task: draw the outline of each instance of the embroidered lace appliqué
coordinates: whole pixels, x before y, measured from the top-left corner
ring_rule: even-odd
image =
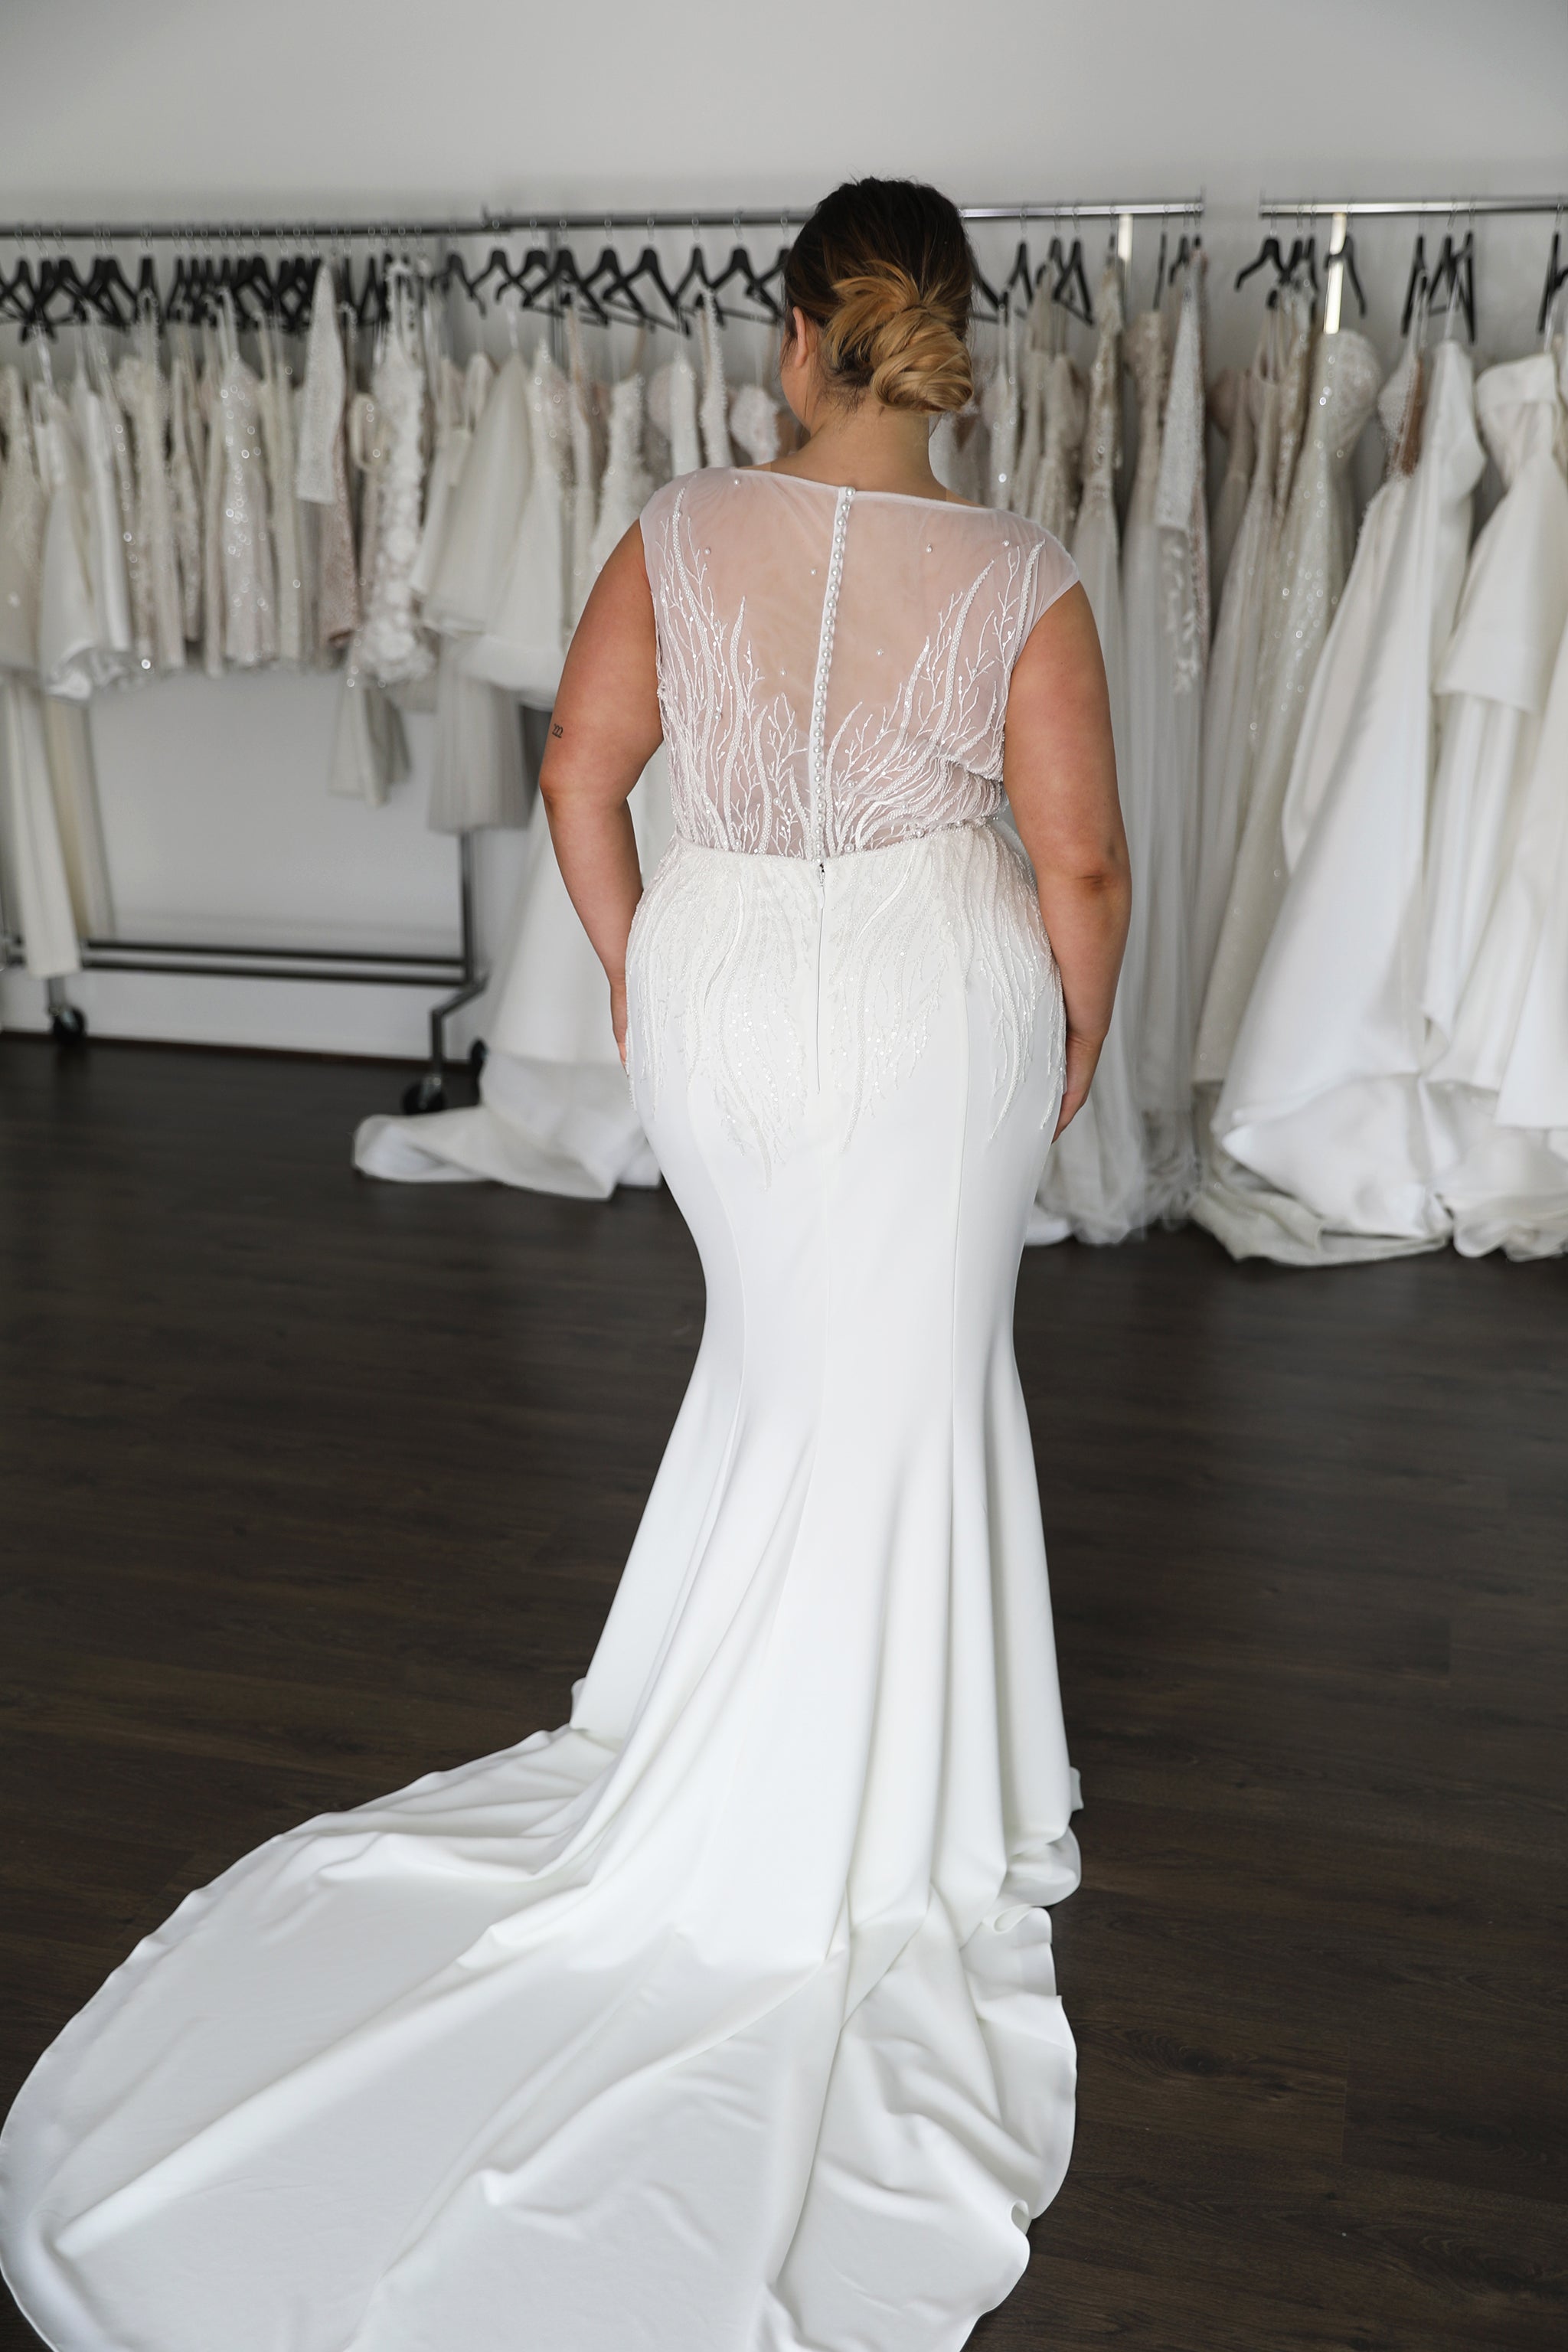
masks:
[[[824,649],[831,650],[831,628],[820,646],[811,703],[805,710],[781,688],[769,692],[752,642],[745,598],[729,614],[720,608],[683,483],[655,529],[647,552],[658,630],[659,693],[676,831],[702,845],[783,856],[821,856],[878,847],[994,814],[1001,807],[1003,738],[1010,670],[1040,607],[1042,553],[1054,544],[1012,517],[1000,517],[973,574],[949,593],[900,685],[882,701],[856,698],[827,732]],[[848,503],[837,502],[828,582],[836,594]],[[812,720],[822,730],[813,761]]]

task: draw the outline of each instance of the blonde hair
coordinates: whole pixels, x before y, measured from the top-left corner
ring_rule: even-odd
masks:
[[[957,207],[933,188],[913,182],[868,179],[846,183],[820,204],[797,236],[785,265],[784,302],[820,326],[823,376],[830,391],[852,401],[866,394],[891,407],[935,414],[963,408],[973,395],[973,370],[967,342],[974,265]]]

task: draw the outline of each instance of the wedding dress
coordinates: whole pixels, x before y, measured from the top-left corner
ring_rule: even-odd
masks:
[[[262,373],[258,392],[258,408],[266,461],[268,523],[274,561],[277,603],[277,658],[285,665],[297,667],[305,659],[307,599],[298,497],[294,420],[294,388],[276,324],[263,328],[259,339]]]
[[[721,331],[712,293],[705,291],[700,302],[699,318],[703,365],[699,416],[702,446],[702,463],[709,467],[728,466],[732,458],[728,423],[728,400]]]
[[[1080,465],[1088,416],[1088,395],[1078,369],[1070,356],[1062,351],[1048,358],[1045,369],[1041,455],[1033,477],[1033,489],[1026,509],[1034,520],[1065,545],[1071,539],[1080,494]]]
[[[1433,356],[1419,462],[1398,507],[1382,587],[1334,760],[1297,860],[1243,1020],[1214,1122],[1215,1139],[1231,1157],[1301,1205],[1317,1228],[1317,1255],[1331,1258],[1344,1235],[1365,1255],[1431,1246],[1444,1238],[1448,1220],[1435,1194],[1419,1082],[1426,1050],[1419,1001],[1425,835],[1432,766],[1432,696],[1436,663],[1448,638],[1464,574],[1472,491],[1485,460],[1474,426],[1469,361],[1457,344],[1444,342]]]
[[[135,461],[135,545],[145,583],[151,663],[161,673],[184,667],[185,634],[166,452],[171,394],[158,360],[156,318],[144,313],[135,328],[135,347],[114,372],[114,387],[131,428]]]
[[[1348,479],[1349,460],[1376,400],[1381,372],[1376,354],[1364,338],[1348,329],[1317,341],[1310,408],[1273,563],[1269,616],[1260,651],[1250,723],[1251,758],[1245,808],[1226,911],[1215,948],[1195,1067],[1201,1079],[1223,1079],[1235,1036],[1284,894],[1287,876],[1282,831],[1284,803],[1306,700],[1348,572],[1353,537]]]
[[[1029,1222],[1027,1240],[1052,1243],[1071,1234],[1092,1244],[1119,1244],[1145,1222],[1146,1181],[1142,1118],[1133,1094],[1126,993],[1120,988],[1089,1097],[1051,1150]],[[1098,338],[1088,397],[1087,466],[1071,552],[1100,635],[1119,772],[1126,739],[1126,667],[1122,627],[1116,478],[1121,449],[1122,316],[1119,270],[1106,270],[1098,295]]]
[[[642,898],[628,953],[632,1087],[705,1263],[709,1319],[695,1373],[604,1634],[565,1727],[271,1841],[184,1904],[111,1979],[34,2070],[0,2140],[5,2269],[26,2314],[57,2344],[224,2352],[950,2352],[1015,2283],[1068,2156],[1074,2063],[1042,1909],[1078,1877],[1037,1496],[1010,1328],[1022,1231],[1061,1086],[1061,992],[1024,866],[995,826],[1008,674],[1032,624],[1072,577],[1068,559],[1019,518],[725,468],[657,493],[644,519],[678,837]]]
[[[1189,668],[1177,637],[1176,620],[1185,600],[1172,595],[1172,563],[1190,579],[1192,547],[1167,548],[1159,512],[1163,453],[1162,421],[1173,363],[1163,315],[1157,310],[1137,315],[1127,332],[1127,353],[1139,403],[1139,446],[1123,549],[1123,607],[1128,689],[1123,805],[1134,884],[1129,944],[1120,988],[1125,993],[1134,1092],[1145,1127],[1146,1221],[1184,1215],[1195,1181],[1191,1102],[1192,1024],[1187,923],[1189,835],[1195,826],[1196,767],[1203,686],[1202,658]],[[1190,331],[1183,381],[1199,361]]]
[[[79,457],[89,592],[94,614],[97,651],[92,665],[93,684],[105,684],[127,675],[133,662],[133,631],[112,446],[106,399],[79,371],[72,386],[70,411]]]
[[[32,978],[45,981],[72,975],[80,970],[79,938],[69,873],[53,790],[46,724],[47,702],[34,684],[10,672],[0,672],[0,834],[5,902],[22,931],[25,968]]]
[[[205,435],[202,429],[195,373],[187,336],[172,358],[170,372],[170,493],[179,572],[183,636],[188,645],[200,644],[202,632],[202,523]]]
[[[28,397],[16,366],[0,367],[0,427],[4,430],[6,461],[0,494],[0,672],[36,673],[38,660],[38,613],[46,496],[40,475]]]
[[[1568,877],[1562,853],[1563,812],[1568,805],[1568,664],[1561,658],[1568,616],[1568,491],[1553,450],[1561,408],[1552,356],[1546,352],[1486,371],[1477,385],[1477,419],[1506,488],[1473,551],[1454,634],[1437,677],[1443,734],[1428,835],[1426,938],[1421,1003],[1429,1026],[1426,1096],[1437,1167],[1436,1188],[1452,1219],[1455,1245],[1468,1255],[1500,1246],[1521,1257],[1568,1247],[1568,1132],[1561,1158],[1552,1146],[1552,1129],[1568,1130],[1568,1012],[1555,1016],[1549,1055],[1527,1054],[1547,1079],[1544,1100],[1521,1101],[1524,1058],[1514,1062],[1521,1016],[1553,900]],[[1536,986],[1537,1004],[1555,993]]]
[[[362,556],[363,616],[351,655],[351,665],[384,688],[412,684],[431,674],[436,657],[416,614],[413,572],[419,553],[421,498],[424,480],[425,374],[417,347],[412,299],[407,285],[400,281],[394,288],[393,310],[374,372],[372,394],[376,422],[374,458],[367,468],[366,497],[375,499],[374,535],[367,520],[368,554]]]
[[[216,394],[222,462],[220,546],[223,596],[223,654],[229,665],[245,668],[270,663],[277,655],[275,583],[267,515],[265,462],[260,429],[258,378],[239,354],[233,309],[225,302],[218,322],[220,369]]]
[[[360,620],[360,601],[348,483],[345,436],[346,372],[331,267],[323,261],[317,269],[297,438],[295,483],[298,499],[315,511],[315,625],[318,642],[327,651],[351,640]]]
[[[354,1138],[354,1164],[366,1175],[399,1181],[490,1180],[572,1197],[605,1199],[620,1185],[656,1186],[660,1175],[626,1085],[612,1027],[605,976],[563,887],[543,803],[536,800],[529,827],[523,879],[483,1010],[486,1056],[477,1107],[412,1118],[370,1117]],[[628,505],[634,521],[645,502],[633,421],[640,412],[640,383],[635,376],[616,389],[601,520],[610,527],[595,539],[595,574],[622,536],[618,520]],[[631,793],[630,805],[642,873],[650,877],[669,840],[671,822],[667,763],[660,751]],[[509,704],[514,740],[518,742],[516,706],[496,690],[465,680],[469,691],[493,694]]]
[[[505,581],[484,632],[468,646],[463,658],[467,675],[505,688],[537,708],[549,709],[558,684],[564,654],[569,585],[566,503],[570,438],[568,384],[542,343],[537,351],[528,378],[529,445],[532,462]]]
[[[1254,386],[1257,380],[1256,367],[1245,371],[1226,367],[1209,386],[1207,399],[1209,420],[1226,441],[1226,464],[1215,498],[1210,522],[1211,592],[1215,609],[1219,609],[1226,577],[1250,494],[1256,457]]]
[[[124,657],[102,643],[92,575],[92,551],[95,514],[86,475],[84,452],[66,401],[47,383],[33,388],[34,440],[46,501],[38,611],[38,680],[45,693],[82,700],[122,672]],[[98,396],[83,385],[84,402],[96,402]]]
[[[649,381],[647,404],[650,424],[662,445],[665,463],[654,468],[669,479],[700,469],[702,462],[698,423],[698,392],[695,373],[684,345],[679,345],[672,360],[655,372]]]

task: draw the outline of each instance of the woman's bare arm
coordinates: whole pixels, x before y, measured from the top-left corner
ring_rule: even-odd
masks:
[[[655,621],[639,526],[634,524],[618,544],[597,578],[568,650],[539,782],[564,884],[609,981],[613,1024],[624,1061],[626,1050],[626,950],[642,886],[628,797],[663,735],[657,695]]]
[[[1131,891],[1127,846],[1120,806],[1107,687],[1098,634],[1086,593],[1077,584],[1054,604],[1031,632],[1012,674],[1005,725],[1004,778],[1012,814],[1035,868],[1042,914],[1062,980],[1067,1015],[1067,1065],[1058,1134],[1066,1127],[1086,1098],[1110,1021],[1129,921]]]

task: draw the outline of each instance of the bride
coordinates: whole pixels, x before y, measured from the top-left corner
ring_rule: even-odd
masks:
[[[837,190],[800,233],[788,266],[783,384],[810,438],[772,467],[695,473],[659,491],[602,573],[569,654],[542,782],[563,877],[602,961],[640,1116],[703,1257],[709,1308],[699,1360],[612,1612],[565,1727],[276,1838],[182,1903],[39,2059],[0,2141],[4,2270],[25,2313],[65,2352],[949,2352],[1012,2286],[1069,2153],[1075,2053],[1054,1988],[1047,1912],[1078,1876],[1037,1496],[1010,1324],[1024,1228],[1050,1138],[1083,1102],[1110,1016],[1129,897],[1103,676],[1089,606],[1059,544],[1026,520],[950,500],[926,456],[931,417],[967,403],[970,257],[957,211],[930,188],[866,180]],[[626,796],[662,734],[679,837],[642,893]],[[1004,789],[1034,874],[996,821]]]

